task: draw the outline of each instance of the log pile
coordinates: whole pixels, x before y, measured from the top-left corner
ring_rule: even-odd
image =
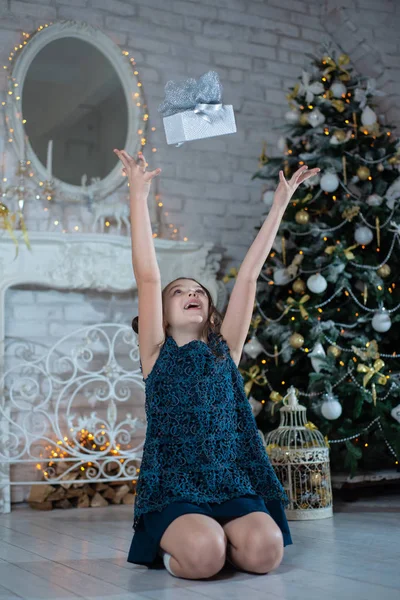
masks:
[[[135,484],[130,481],[119,481],[90,483],[82,481],[72,483],[67,480],[58,485],[40,484],[32,485],[28,499],[29,507],[40,510],[51,510],[54,508],[72,508],[103,507],[112,504],[129,504],[133,505],[135,500]],[[74,475],[69,479],[75,479],[75,475],[71,473],[68,475]]]
[[[55,508],[74,508],[103,507],[112,504],[134,504],[135,498],[136,481],[123,481],[119,480],[103,482],[97,482],[89,481],[85,476],[85,471],[78,467],[70,469],[73,464],[69,461],[61,461],[55,467],[54,478],[61,475],[60,484],[54,484],[44,483],[32,485],[28,499],[28,503],[31,508],[42,510],[51,510]],[[111,465],[106,468],[108,478],[118,477],[118,470]]]

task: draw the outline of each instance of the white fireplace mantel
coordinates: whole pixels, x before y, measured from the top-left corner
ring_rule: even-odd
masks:
[[[98,234],[67,234],[40,232],[29,232],[31,251],[26,246],[20,231],[15,233],[19,243],[19,252],[16,258],[16,245],[5,230],[0,239],[0,369],[3,364],[3,359],[5,328],[5,293],[8,288],[18,285],[39,285],[55,289],[81,290],[94,289],[99,291],[124,292],[137,288],[133,272],[131,254],[131,240],[127,237]],[[213,243],[184,242],[155,238],[154,243],[163,286],[173,279],[181,276],[193,277],[208,288],[218,308],[222,310],[226,297],[225,287],[222,282],[215,279],[220,264],[221,254],[213,252]]]

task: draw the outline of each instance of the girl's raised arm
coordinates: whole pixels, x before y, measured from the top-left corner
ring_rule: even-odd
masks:
[[[137,161],[124,150],[114,150],[115,154],[119,157],[124,166],[123,171],[128,177],[130,188],[130,209],[132,252],[132,261],[135,278],[137,282],[145,280],[156,280],[160,278],[159,268],[157,263],[152,234],[151,223],[147,203],[151,183],[152,179],[160,173],[162,169],[157,169],[150,172],[146,172],[146,162],[142,153],[139,152]]]
[[[239,364],[242,351],[248,332],[253,312],[256,293],[256,282],[270,251],[279,228],[280,223],[287,206],[294,192],[301,183],[319,172],[319,168],[308,170],[308,166],[304,166],[297,171],[288,182],[281,170],[279,174],[280,181],[275,193],[272,207],[269,214],[248,251],[240,267],[221,328],[221,333],[229,346],[231,355],[236,364]]]
[[[142,153],[139,153],[137,161],[125,151],[113,150],[124,165],[123,171],[128,176],[130,187],[130,207],[132,254],[132,263],[138,291],[139,333],[139,343],[143,374],[145,378],[150,369],[164,339],[162,302],[161,283],[161,277],[156,257],[147,202],[152,179],[160,173],[162,169],[146,172],[146,162]]]

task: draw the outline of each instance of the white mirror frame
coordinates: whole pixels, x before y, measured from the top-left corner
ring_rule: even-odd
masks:
[[[126,97],[128,118],[125,150],[133,156],[141,147],[141,138],[146,136],[148,121],[143,118],[143,109],[145,105],[143,87],[138,85],[139,79],[135,77],[130,60],[118,46],[106,35],[101,31],[83,22],[67,21],[61,21],[49,25],[32,35],[15,60],[9,80],[9,88],[13,93],[8,99],[6,107],[6,117],[9,127],[13,129],[14,148],[18,155],[18,159],[22,158],[25,135],[25,130],[22,121],[22,104],[23,86],[26,75],[33,60],[40,50],[52,41],[66,37],[74,37],[93,45],[109,59],[120,79]],[[113,170],[100,182],[84,187],[69,184],[58,179],[53,174],[52,178],[56,192],[73,201],[81,201],[87,198],[93,192],[98,200],[115,192],[126,180],[121,173],[121,166],[117,163]],[[47,178],[47,171],[35,154],[33,149],[29,143],[27,151],[27,159],[31,161],[31,166],[35,176],[40,181],[45,182]],[[136,99],[141,102],[141,108],[137,107],[133,97],[136,92],[141,95]],[[15,84],[17,82],[20,99],[17,100]],[[143,131],[142,135],[137,134],[139,129]]]

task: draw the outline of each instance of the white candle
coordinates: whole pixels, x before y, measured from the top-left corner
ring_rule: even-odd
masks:
[[[0,186],[1,188],[1,184],[4,183],[5,173],[6,155],[6,154],[3,150],[2,157],[1,176]]]
[[[46,164],[47,172],[47,180],[51,182],[52,174],[52,156],[53,144],[53,140],[49,140],[47,150],[47,166]]]
[[[29,140],[29,138],[26,134],[24,137],[24,147],[23,156],[23,160],[27,161],[27,152]]]

